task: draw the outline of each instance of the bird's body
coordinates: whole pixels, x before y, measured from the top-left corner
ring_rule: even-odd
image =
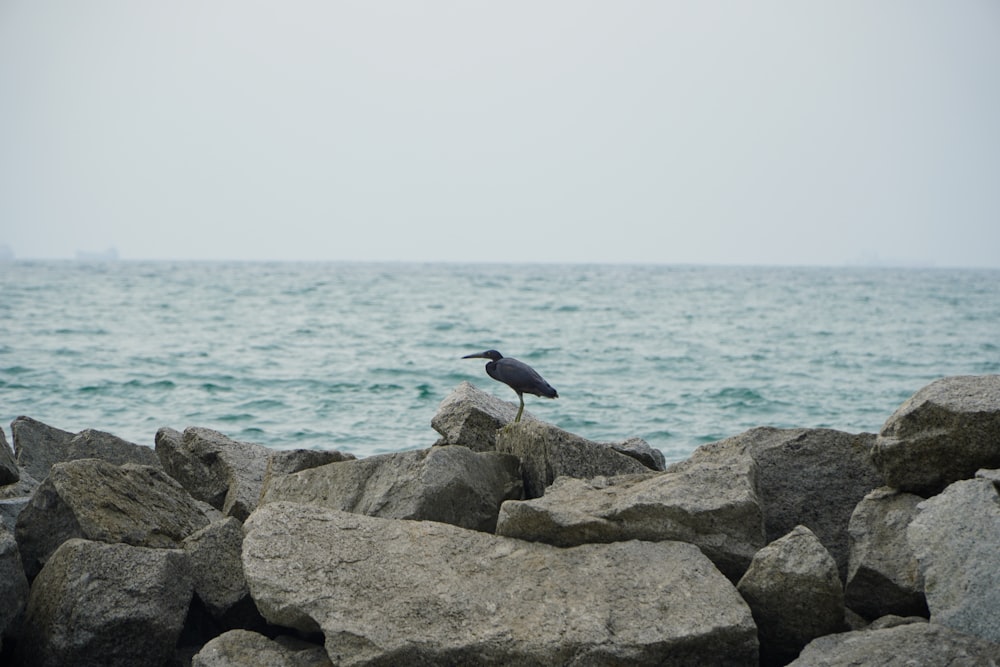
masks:
[[[514,422],[519,421],[523,412],[524,404],[523,393],[554,399],[558,397],[557,391],[532,368],[526,364],[514,358],[505,358],[497,350],[488,350],[484,352],[468,355],[462,358],[483,358],[491,360],[486,365],[486,372],[490,377],[511,387],[517,394],[520,400],[520,407]]]

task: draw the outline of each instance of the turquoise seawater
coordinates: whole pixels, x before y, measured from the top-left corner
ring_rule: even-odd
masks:
[[[526,396],[527,410],[539,418],[596,441],[641,436],[673,461],[699,445],[760,425],[876,431],[905,398],[939,376],[1000,373],[1000,272],[987,270],[826,268],[738,268],[658,266],[104,262],[0,262],[0,419],[5,427],[17,415],[27,415],[71,432],[94,427],[149,446],[158,427],[208,426],[237,439],[277,448],[337,448],[362,456],[429,446],[438,438],[429,425],[441,401],[464,379],[506,400],[517,401],[514,392],[487,377],[481,360],[461,360],[461,355],[493,348],[531,364],[560,392],[556,401]]]

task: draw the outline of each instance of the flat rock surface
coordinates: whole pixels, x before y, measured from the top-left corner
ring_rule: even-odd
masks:
[[[755,491],[755,464],[749,456],[733,456],[726,460],[708,461],[662,473],[652,473],[586,480],[564,477],[557,479],[541,498],[503,503],[497,527],[497,534],[562,546],[639,539],[652,541],[679,540],[696,544],[734,582],[742,576],[754,554],[765,545],[763,517]]]
[[[246,522],[243,561],[250,590],[261,612],[270,622],[310,632],[323,631],[329,656],[338,665],[522,664],[641,665],[756,664],[757,655],[756,631],[750,612],[733,587],[695,546],[674,542],[631,542],[563,548],[483,534],[440,523],[386,520],[305,505],[273,503],[261,506]]]

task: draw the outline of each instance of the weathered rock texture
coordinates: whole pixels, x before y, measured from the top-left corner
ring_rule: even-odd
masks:
[[[185,537],[209,522],[184,489],[159,468],[130,464],[118,466],[95,459],[84,459],[54,465],[48,477],[38,488],[29,504],[18,517],[16,532],[26,575],[33,579],[49,557],[64,541],[75,537],[111,543],[116,542],[158,548],[178,548]]]
[[[409,664],[631,664],[635,665],[756,664],[756,635],[749,611],[729,583],[694,546],[673,542],[629,542],[564,549],[488,535],[434,522],[392,521],[291,503],[271,503],[261,506],[246,522],[243,562],[250,589],[262,613],[270,622],[310,632],[322,631],[331,661],[340,665]]]
[[[259,617],[251,599],[243,572],[241,556],[242,552],[243,532],[241,523],[232,516],[212,523],[187,537],[182,545],[188,559],[195,593],[212,616],[226,627],[254,627]]]
[[[917,512],[917,505],[922,499],[918,496],[897,491],[888,487],[882,487],[867,495],[857,506],[851,517],[849,528],[851,543],[850,561],[844,599],[848,607],[870,620],[888,615],[928,617],[929,613],[923,591],[923,581],[916,558],[907,539],[907,528]]]
[[[938,625],[925,623],[912,623],[889,628],[828,635],[812,641],[790,665],[796,667],[917,667],[947,666],[952,667],[996,667],[1000,662],[1000,646]]]
[[[505,426],[498,434],[496,446],[498,451],[515,455],[521,461],[526,498],[540,498],[557,477],[564,476],[587,479],[596,477],[649,472],[649,468],[633,457],[622,453],[607,444],[596,443],[543,422],[523,421]]]
[[[8,485],[17,482],[20,478],[20,474],[15,461],[13,453],[6,439],[4,431],[0,427],[0,486]]]
[[[918,514],[908,528],[908,539],[919,561],[932,622],[1000,644],[1000,494],[990,479],[979,478],[954,483],[939,495],[920,504]]]
[[[750,606],[759,631],[761,665],[784,665],[796,657],[805,645],[815,638],[843,630],[845,610],[843,592],[835,561],[814,534],[805,526],[797,526],[787,535],[773,542],[756,554],[749,568],[736,587]]]
[[[510,501],[502,506],[497,527],[497,534],[562,546],[641,539],[650,541],[679,540],[695,544],[734,582],[742,576],[754,554],[766,544],[762,514],[755,491],[756,466],[750,456],[735,456],[725,460],[715,460],[674,468],[672,472],[652,473],[585,480],[563,477],[550,486],[543,497],[522,502]]]
[[[44,480],[52,466],[58,463],[91,458],[98,458],[116,465],[130,463],[159,466],[159,462],[151,448],[132,443],[106,432],[90,429],[74,434],[44,424],[28,417],[21,416],[14,420],[11,425],[18,465],[37,480]]]
[[[23,569],[20,556],[14,536],[4,527],[0,525],[0,647],[2,647],[4,636],[22,613],[27,603],[29,588]]]
[[[438,446],[430,449],[375,456],[359,460],[335,463],[276,478],[265,492],[262,502],[287,501],[314,504],[334,509],[387,518],[441,521],[472,529],[493,532],[501,503],[506,499],[521,498],[523,493],[518,461],[515,457],[494,452],[475,452],[462,446]]]
[[[155,437],[156,453],[167,472],[184,486],[194,498],[208,503],[228,516],[232,516],[242,521],[255,509],[260,498],[265,478],[271,468],[272,475],[284,469],[290,469],[310,463],[326,463],[332,460],[351,460],[354,456],[335,452],[313,455],[276,452],[257,444],[235,441],[216,431],[198,427],[189,427],[182,434],[170,428],[160,428]]]
[[[260,634],[244,630],[233,630],[223,634],[208,642],[192,660],[192,667],[297,667],[333,667],[323,647],[287,637],[280,637],[274,640]]]
[[[163,665],[170,658],[182,628],[191,596],[192,586],[183,552],[178,550],[154,549],[73,539],[63,544],[54,554],[33,583],[25,619],[23,636],[18,645],[20,663],[39,667],[86,666],[108,666]]]
[[[979,468],[1000,468],[1000,375],[947,377],[936,381],[918,391],[888,419],[881,430],[873,452],[874,461],[883,474],[887,485],[927,497],[935,494],[954,481],[971,478]]]
[[[782,429],[759,427],[721,441],[699,447],[688,460],[671,466],[670,470],[708,460],[724,460],[737,455],[749,455],[757,465],[757,493],[763,511],[767,541],[773,541],[785,535],[797,525],[805,525],[815,534],[835,559],[842,579],[846,576],[849,554],[848,522],[855,506],[867,493],[884,484],[870,457],[870,448],[876,436],[869,434],[850,434],[828,429]]]
[[[468,382],[462,382],[440,405],[436,414],[432,419],[431,426],[442,436],[438,444],[465,446],[475,451],[496,451],[497,430],[509,423],[513,423],[519,405],[503,401],[488,393],[481,391]],[[526,411],[521,420],[529,421],[535,419]]]

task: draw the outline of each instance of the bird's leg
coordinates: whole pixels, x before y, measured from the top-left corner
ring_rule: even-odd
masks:
[[[519,422],[523,412],[524,408],[523,394],[519,393],[518,394],[520,401],[520,406],[514,421],[515,423]]]

